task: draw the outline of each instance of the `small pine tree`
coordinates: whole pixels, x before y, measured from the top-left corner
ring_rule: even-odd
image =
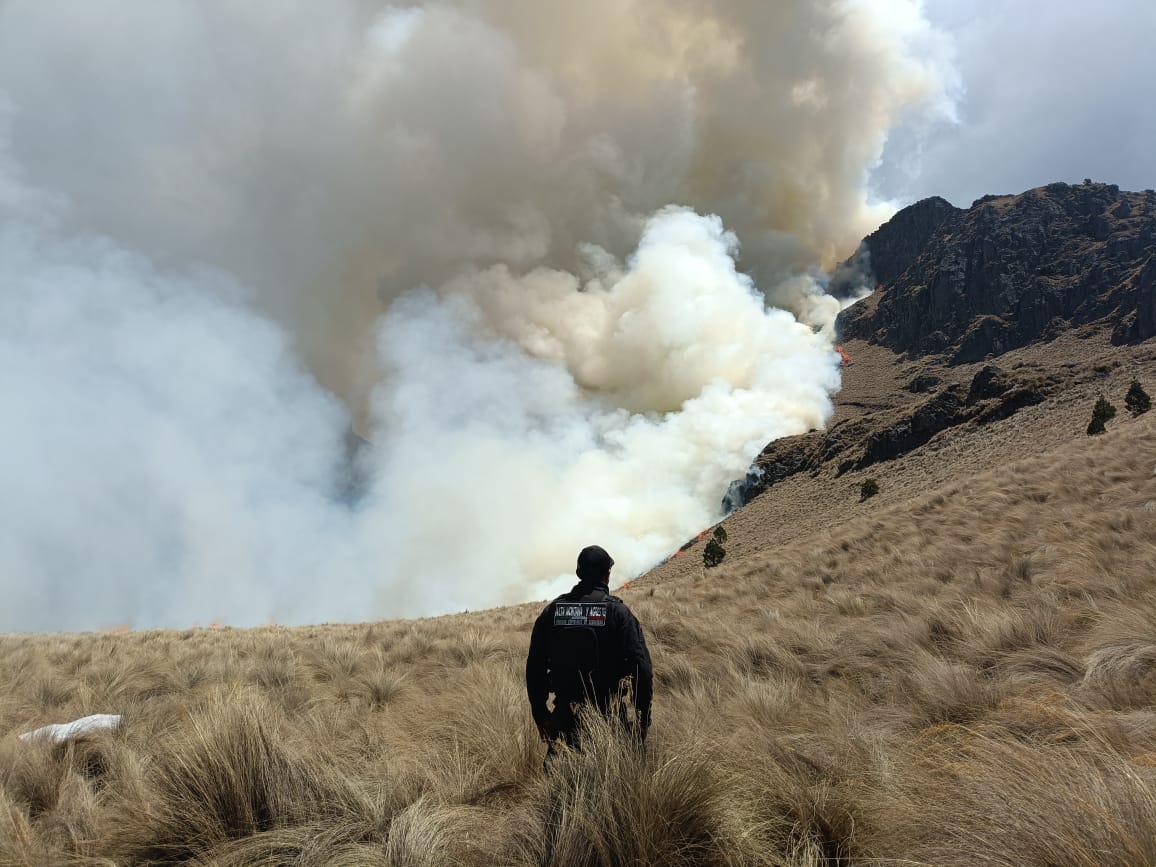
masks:
[[[722,545],[714,537],[707,542],[703,552],[703,563],[706,568],[712,568],[719,565],[725,557],[726,553]]]
[[[713,534],[713,539],[717,541],[721,545],[726,543],[728,538],[727,530],[720,525],[715,527]]]
[[[1134,417],[1145,413],[1151,409],[1151,401],[1150,397],[1143,388],[1138,380],[1134,378],[1125,397],[1125,407]]]
[[[1098,399],[1093,410],[1093,418],[1098,418],[1105,423],[1113,419],[1116,415],[1117,411],[1116,407],[1112,404],[1102,395]]]
[[[877,481],[873,478],[869,478],[862,482],[860,489],[861,502],[874,496],[879,493],[879,487]]]
[[[1096,435],[1104,433],[1106,429],[1106,423],[1115,417],[1117,410],[1102,394],[1094,405],[1092,419],[1087,429],[1087,435]]]

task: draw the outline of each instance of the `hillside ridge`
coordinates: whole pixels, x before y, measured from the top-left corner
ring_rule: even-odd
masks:
[[[722,500],[724,512],[735,512],[778,486],[776,501],[792,504],[784,509],[764,502],[774,521],[820,527],[822,511],[804,495],[810,485],[818,499],[848,500],[858,484],[890,463],[916,488],[923,487],[909,467],[919,467],[927,482],[938,477],[934,456],[952,454],[966,473],[972,464],[960,443],[998,463],[1025,455],[1035,439],[1048,444],[1084,435],[1092,405],[1101,394],[1114,394],[1118,404],[1132,379],[1149,377],[1156,354],[1151,338],[1156,332],[1156,192],[1122,193],[1116,185],[1056,183],[1015,195],[985,196],[964,210],[934,196],[903,209],[868,237],[832,280],[835,291],[850,290],[868,266],[880,275],[872,295],[849,306],[839,317],[845,363],[834,416],[826,428],[770,442]]]

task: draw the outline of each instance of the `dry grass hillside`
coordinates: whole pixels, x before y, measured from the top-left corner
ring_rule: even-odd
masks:
[[[1133,865],[1156,864],[1156,411],[1134,419],[1123,412],[1123,387],[1153,350],[1143,345],[1047,402],[977,432],[962,431],[861,474],[790,478],[727,520],[729,554],[720,567],[705,571],[694,549],[621,592],[644,624],[657,669],[654,726],[644,755],[594,722],[584,751],[564,755],[546,776],[522,688],[522,665],[536,604],[419,621],[295,628],[8,637],[0,643],[0,864],[433,865]],[[64,745],[18,741],[20,731],[97,712],[124,713],[124,726]],[[894,365],[852,346],[846,401],[886,400]],[[1084,436],[1094,394],[1106,390],[1121,410],[1103,437]],[[858,502],[859,475],[879,479],[879,496]]]

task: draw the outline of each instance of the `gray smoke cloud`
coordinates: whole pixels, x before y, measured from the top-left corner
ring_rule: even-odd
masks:
[[[865,179],[899,117],[948,111],[941,41],[915,2],[596,2],[558,9],[525,0],[425,3],[48,2],[9,0],[0,6],[0,393],[12,419],[0,436],[0,475],[7,487],[0,534],[1,629],[351,619],[431,613],[539,597],[565,583],[578,548],[595,540],[614,552],[620,580],[642,570],[716,516],[722,491],[768,440],[823,424],[839,377],[829,327],[839,302],[822,295],[819,266],[846,254],[886,213],[864,201]],[[372,444],[360,453],[361,496],[348,496],[345,437],[351,422]]]

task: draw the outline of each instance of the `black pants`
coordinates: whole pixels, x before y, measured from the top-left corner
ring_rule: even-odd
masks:
[[[616,715],[612,708],[604,708],[599,705],[588,705],[583,702],[572,702],[555,699],[555,710],[551,713],[549,727],[554,736],[548,739],[548,749],[546,757],[546,764],[558,752],[561,743],[574,750],[580,749],[580,716],[582,708],[591,707],[596,709],[608,718],[617,715],[623,732],[631,730],[625,706],[619,702]]]

